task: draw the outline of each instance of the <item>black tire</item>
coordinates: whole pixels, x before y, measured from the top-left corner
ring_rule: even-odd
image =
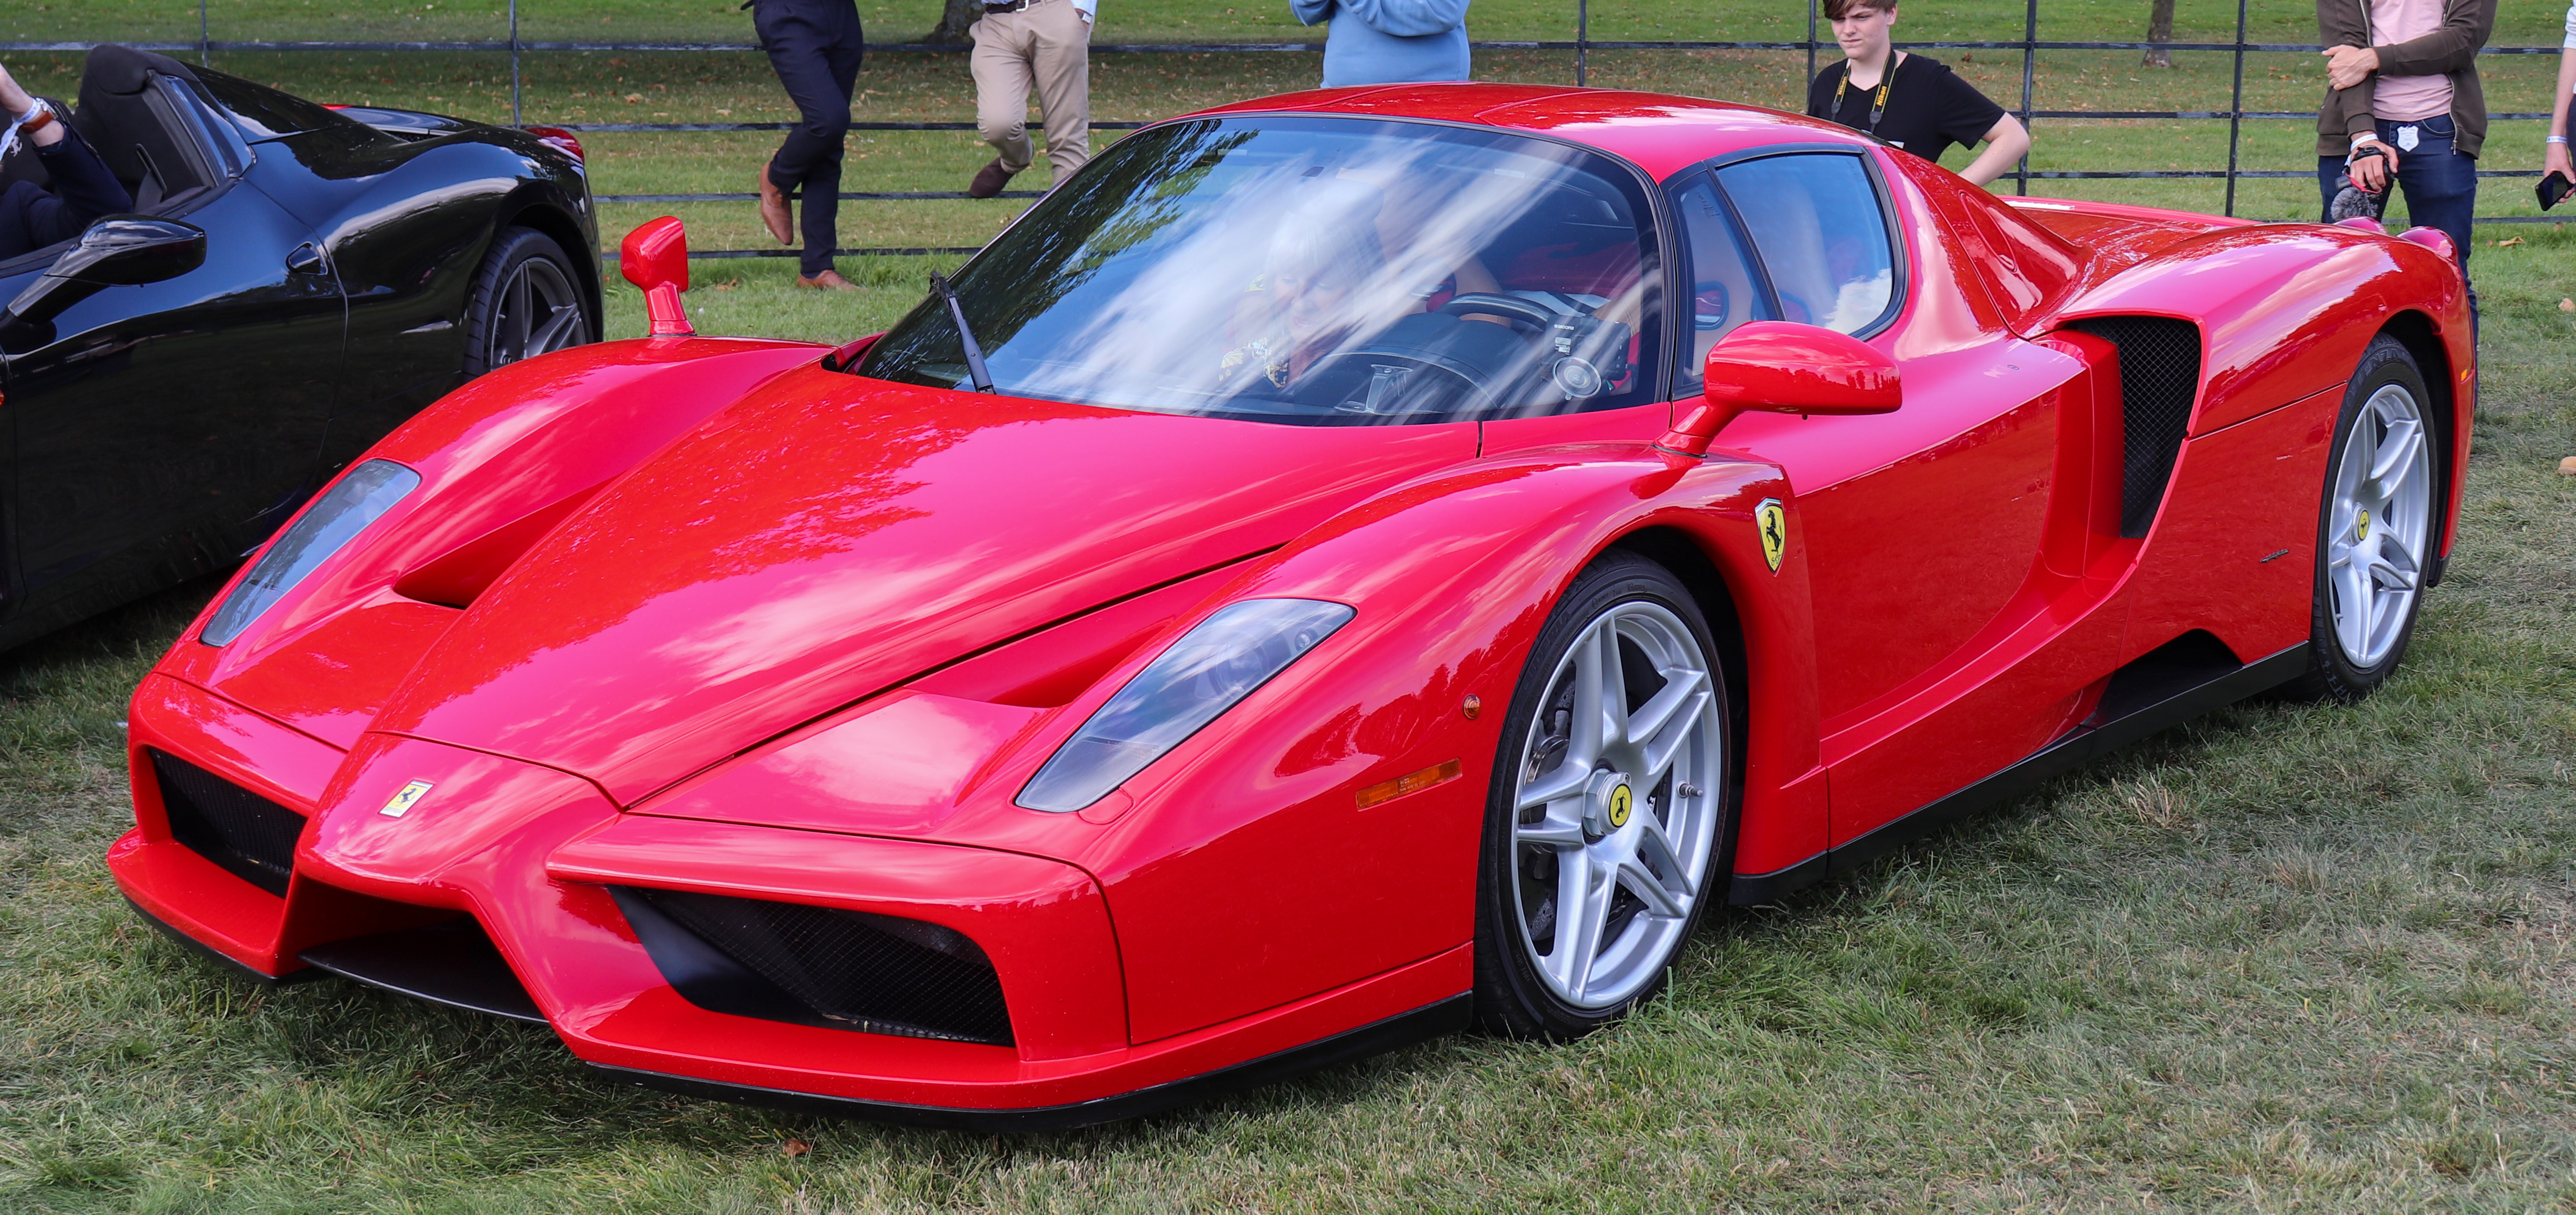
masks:
[[[1613,551],[1583,571],[1554,609],[1530,653],[1503,723],[1480,854],[1476,920],[1474,1009],[1481,1028],[1511,1038],[1563,1041],[1581,1037],[1617,1020],[1665,987],[1672,964],[1710,905],[1724,900],[1732,862],[1741,780],[1726,668],[1703,615],[1684,585],[1666,567],[1635,553]],[[1537,968],[1534,919],[1523,920],[1525,883],[1557,880],[1524,874],[1524,863],[1543,859],[1549,875],[1558,873],[1554,856],[1535,857],[1519,833],[1531,822],[1516,806],[1525,779],[1556,764],[1538,761],[1531,728],[1545,705],[1569,703],[1558,670],[1594,623],[1629,604],[1658,607],[1680,621],[1709,674],[1714,737],[1696,744],[1714,758],[1713,778],[1704,790],[1679,785],[1681,760],[1672,761],[1663,782],[1638,795],[1632,817],[1654,816],[1669,831],[1683,798],[1707,798],[1692,821],[1708,832],[1705,867],[1686,915],[1664,920],[1660,961],[1640,951],[1637,975],[1652,967],[1652,979],[1606,1006],[1582,1007],[1563,998]],[[1643,921],[1641,907],[1600,939],[1608,941]],[[1632,711],[1642,707],[1633,678],[1628,685]]]
[[[2383,333],[2369,344],[2350,382],[2336,422],[2322,491],[2314,558],[2309,667],[2280,693],[2290,699],[2356,703],[2386,682],[2401,664],[2420,612],[2424,578],[2429,574],[2430,553],[2438,543],[2442,506],[2447,500],[2441,418],[2417,362],[2403,343]],[[2372,402],[2393,387],[2410,397],[2420,420],[2425,459],[2423,491],[2429,502],[2421,527],[2420,552],[2412,559],[2415,584],[2386,625],[2370,631],[2373,640],[2357,657],[2339,627],[2339,605],[2334,545],[2339,537],[2339,491],[2354,453],[2355,430],[2367,424],[2383,435],[2385,422],[2372,408]],[[2373,522],[2365,509],[2359,515],[2360,530],[2366,535]]]
[[[464,375],[469,379],[523,358],[598,340],[598,319],[590,313],[575,265],[556,240],[534,229],[513,226],[501,229],[476,274],[465,313],[466,345]]]

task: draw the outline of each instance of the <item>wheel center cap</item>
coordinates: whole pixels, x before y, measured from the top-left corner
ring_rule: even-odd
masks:
[[[2364,508],[2359,510],[2357,517],[2357,538],[2365,541],[2369,538],[2371,525],[2370,512]]]
[[[1607,835],[1624,827],[1633,815],[1634,793],[1626,772],[1601,772],[1595,774],[1591,783],[1589,825],[1596,836]]]

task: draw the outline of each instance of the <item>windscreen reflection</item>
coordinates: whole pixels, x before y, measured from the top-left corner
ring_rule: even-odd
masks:
[[[1652,378],[1654,253],[1645,199],[1628,171],[1584,150],[1506,133],[1370,120],[1274,119],[1189,122],[1136,134],[1038,205],[953,280],[999,393],[1142,410],[1325,424],[1407,423],[1604,408],[1643,401]],[[860,375],[960,388],[969,375],[947,306],[934,300],[912,312],[871,349]]]

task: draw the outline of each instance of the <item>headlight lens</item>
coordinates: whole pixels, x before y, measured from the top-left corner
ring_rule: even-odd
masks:
[[[1101,707],[1059,749],[1020,792],[1015,804],[1034,810],[1069,813],[1094,803],[1261,686],[1354,617],[1355,609],[1339,603],[1298,599],[1259,599],[1234,603],[1218,611],[1179,639]]]
[[[348,472],[271,545],[248,574],[232,591],[199,636],[206,645],[223,646],[232,641],[291,588],[419,485],[420,474],[398,463],[370,459]]]

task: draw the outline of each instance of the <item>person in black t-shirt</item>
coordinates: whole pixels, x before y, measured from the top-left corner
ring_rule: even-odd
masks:
[[[1897,18],[1897,0],[1823,0],[1822,8],[1847,59],[1824,70],[1811,83],[1807,114],[1869,133],[1893,146],[1937,162],[1950,145],[1988,144],[1960,174],[1982,187],[2007,171],[2027,152],[2031,142],[2025,128],[2013,117],[1937,60],[1893,50],[1891,29]]]

